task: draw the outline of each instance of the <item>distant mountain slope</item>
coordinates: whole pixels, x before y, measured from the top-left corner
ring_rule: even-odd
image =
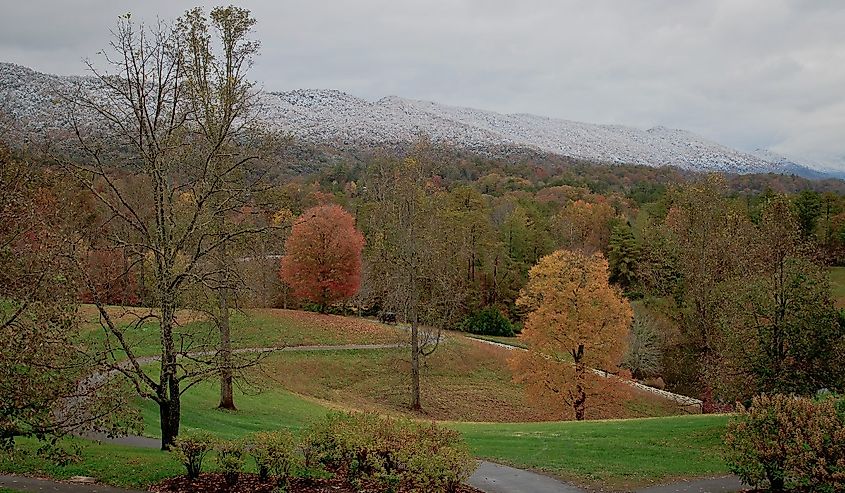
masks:
[[[265,117],[281,129],[308,143],[343,147],[404,145],[425,134],[436,142],[447,142],[459,148],[481,152],[491,152],[509,146],[522,147],[595,162],[617,164],[639,164],[658,167],[672,165],[691,170],[742,173],[772,172],[817,177],[821,173],[765,152],[745,153],[708,140],[689,132],[658,127],[646,130],[618,125],[597,125],[524,114],[505,114],[469,108],[456,107],[392,96],[372,102],[338,91],[305,89],[286,92],[271,92],[264,95]],[[32,131],[39,132],[67,125],[54,99],[56,91],[80,82],[89,87],[97,87],[91,78],[46,75],[17,65],[0,63],[0,111],[14,117]]]

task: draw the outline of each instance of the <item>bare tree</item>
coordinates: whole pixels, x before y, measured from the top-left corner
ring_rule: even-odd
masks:
[[[368,238],[367,263],[371,282],[378,284],[375,288],[370,287],[371,295],[379,300],[385,309],[394,310],[410,325],[411,369],[411,409],[418,410],[422,409],[420,385],[421,359],[433,353],[441,343],[443,327],[449,322],[462,302],[462,264],[457,258],[457,247],[450,233],[450,225],[441,207],[444,198],[428,185],[433,173],[433,164],[413,157],[398,162],[390,159],[376,161],[370,168],[367,183],[371,201],[364,213],[366,217],[365,233]]]
[[[103,211],[99,240],[129,252],[129,269],[149,264],[151,309],[139,315],[129,327],[118,322],[95,293],[94,298],[106,336],[105,354],[112,360],[111,368],[128,378],[138,394],[159,404],[163,448],[167,448],[179,433],[182,394],[201,379],[222,373],[226,375],[255,361],[232,362],[228,342],[222,351],[212,338],[178,330],[177,310],[188,305],[198,292],[212,290],[225,294],[229,287],[219,261],[227,244],[261,230],[245,224],[221,228],[221,217],[243,209],[257,179],[249,167],[259,159],[259,152],[234,151],[228,146],[233,134],[230,127],[239,119],[243,99],[218,106],[219,91],[237,91],[234,87],[216,87],[205,52],[194,45],[183,28],[200,14],[191,10],[176,27],[161,22],[151,27],[135,24],[128,15],[120,19],[108,49],[102,52],[105,70],[88,63],[93,78],[81,84],[67,99],[71,104],[75,133],[85,158],[73,159],[57,156],[57,160],[94,195]],[[132,334],[148,321],[157,321],[159,328],[158,372],[145,367],[151,360],[137,355]],[[127,187],[120,173],[135,176],[136,186]],[[212,98],[203,88],[215,91],[214,101],[201,99]],[[240,93],[236,97],[249,99],[251,93]],[[218,24],[229,22],[222,13]],[[235,36],[245,36],[248,29]]]
[[[226,187],[233,189],[240,185],[231,179],[243,179],[223,171],[233,166],[257,158],[254,151],[256,136],[264,132],[255,116],[259,94],[246,76],[260,45],[248,37],[255,23],[248,10],[238,7],[216,7],[210,14],[210,24],[200,7],[189,10],[179,21],[178,29],[185,42],[185,84],[192,120],[206,148],[205,154],[214,173],[227,179]],[[218,274],[216,290],[218,310],[214,318],[220,333],[221,394],[219,408],[234,410],[230,308],[233,278],[227,251],[227,242],[223,241],[217,251],[216,258]],[[217,231],[221,238],[227,233],[226,212],[231,206],[225,202],[242,197],[239,193],[216,194],[210,206],[214,215]]]

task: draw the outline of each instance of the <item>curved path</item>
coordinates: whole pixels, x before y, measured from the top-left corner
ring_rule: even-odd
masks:
[[[478,468],[466,483],[486,493],[581,493],[587,491],[575,486],[567,484],[553,478],[539,474],[485,461],[481,461]]]
[[[542,474],[485,461],[480,461],[477,470],[468,480],[468,484],[486,493],[587,493],[587,490]],[[11,476],[0,476],[0,487],[4,486],[30,492],[53,491],[63,493],[135,493],[131,490],[124,490],[98,485],[61,482]],[[635,493],[724,493],[741,491],[742,485],[736,477],[727,477],[688,481],[639,489]],[[408,344],[351,344],[347,345],[318,345],[235,349],[234,353],[258,353],[389,349],[404,348]],[[112,438],[100,433],[85,433],[84,437],[100,441],[142,448],[160,448],[160,441],[149,437],[131,436]],[[117,371],[113,370],[105,373],[96,373],[79,383],[83,386],[101,383]],[[157,361],[157,356],[138,358],[138,363],[145,364]],[[472,338],[480,341],[513,349],[520,349],[513,346]],[[200,356],[211,352],[195,353],[194,356]]]
[[[8,488],[15,491],[26,492],[82,493],[143,493],[137,490],[131,490],[118,488],[96,484],[81,482],[74,482],[70,481],[64,482],[26,477],[5,475],[0,475],[0,488]]]

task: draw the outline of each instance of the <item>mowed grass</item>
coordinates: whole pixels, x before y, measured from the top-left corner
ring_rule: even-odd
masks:
[[[223,438],[236,438],[258,431],[284,428],[297,430],[326,415],[332,408],[314,400],[302,397],[280,388],[259,388],[266,385],[266,381],[261,380],[253,383],[245,389],[241,387],[237,390],[235,400],[238,411],[217,410],[220,396],[219,386],[217,382],[210,381],[199,383],[183,395],[181,431],[186,432],[202,430],[209,431]],[[144,434],[151,437],[161,437],[158,405],[151,401],[142,401],[139,405],[144,422]]]
[[[571,413],[562,403],[557,409],[528,401],[521,386],[514,383],[506,362],[513,352],[451,333],[439,349],[423,365],[423,414],[408,414],[410,357],[406,349],[352,351],[283,352],[272,355],[248,373],[248,384],[236,391],[237,412],[216,410],[220,390],[215,380],[198,384],[184,394],[182,404],[182,433],[203,429],[224,438],[240,437],[256,431],[285,428],[297,431],[325,415],[331,409],[366,410],[423,420],[437,420],[462,432],[476,456],[520,467],[540,470],[581,484],[625,487],[726,473],[721,456],[721,438],[727,418],[722,416],[678,416],[666,418],[582,422],[558,421]],[[403,331],[369,321],[280,310],[255,310],[233,317],[233,331],[239,331],[238,346],[257,346],[397,343],[408,337]],[[75,475],[90,475],[107,484],[140,488],[181,473],[181,466],[163,452],[72,440],[84,446],[83,461],[62,468],[36,455],[37,442],[21,439],[19,456],[0,458],[0,471],[65,478]],[[588,402],[589,418],[615,417],[657,416],[679,412],[676,406],[652,395],[637,393],[631,401],[610,405],[598,398]],[[159,437],[158,408],[153,402],[140,402],[146,436]],[[185,327],[202,326],[202,321],[185,314]],[[155,345],[139,345],[155,354]]]
[[[831,289],[831,293],[837,308],[845,308],[845,267],[831,267],[829,270]]]
[[[725,474],[727,470],[721,456],[722,438],[728,417],[723,415],[695,415],[640,419],[525,423],[490,423],[440,422],[461,432],[477,457],[552,474],[581,484],[623,487],[665,482],[677,479]],[[297,431],[337,407],[281,390],[275,390],[256,395],[238,392],[235,400],[240,410],[233,412],[216,410],[219,389],[214,383],[208,383],[190,390],[183,400],[183,432],[198,429],[206,430],[224,438],[237,438],[259,430],[285,428]],[[157,407],[147,404],[143,409],[148,436],[159,437]]]
[[[243,311],[233,311],[230,319],[233,347],[275,347],[309,345],[386,344],[398,344],[406,341],[408,335],[401,329],[366,319],[278,309],[250,309]],[[139,318],[150,313],[150,309],[140,308],[109,307],[108,312],[114,323],[125,330],[125,336],[134,354],[141,356],[152,356],[160,353],[160,339],[158,322],[151,318],[138,325]],[[187,349],[208,350],[217,340],[217,329],[202,313],[182,309],[177,315],[178,325],[174,332],[174,340]],[[96,308],[85,304],[80,310],[83,342],[91,347],[102,347],[105,337]],[[117,359],[124,357],[122,350],[115,349]]]
[[[707,415],[643,419],[582,422],[516,423],[442,423],[461,432],[476,455],[481,458],[548,473],[576,483],[607,488],[621,488],[668,482],[672,480],[726,474],[727,470],[721,458],[721,437],[727,420],[726,416]],[[82,460],[66,466],[57,466],[36,454],[39,443],[30,439],[18,440],[18,451],[13,455],[0,455],[0,471],[5,473],[42,476],[65,480],[76,475],[91,476],[105,484],[143,489],[163,479],[185,473],[180,465],[170,454],[152,449],[141,449],[74,439],[67,440],[82,447]],[[215,411],[226,418],[206,421],[209,430],[220,436],[236,436],[249,428],[238,423],[251,422],[249,411],[230,413]],[[284,427],[295,429],[305,421],[285,423],[278,420],[271,422],[273,428]],[[216,470],[214,458],[210,455],[205,464],[205,470]],[[305,413],[296,419],[305,419]]]
[[[282,428],[298,429],[332,409],[366,411],[425,420],[487,422],[555,421],[570,418],[571,410],[563,404],[554,408],[527,400],[522,386],[513,382],[506,363],[511,351],[470,340],[453,337],[425,361],[422,381],[423,413],[411,413],[408,409],[410,391],[408,353],[401,349],[289,352],[276,353],[247,374],[249,385],[237,391],[236,402],[238,412],[218,411],[219,389],[216,381],[201,382],[184,394],[182,404],[182,430],[206,430],[230,438],[260,430]],[[634,417],[679,414],[677,405],[645,393],[637,393],[632,400],[619,403],[608,403],[596,398],[589,403],[589,415],[595,418],[608,415]],[[140,403],[147,436],[159,437],[158,409],[152,401]]]
[[[722,455],[722,438],[728,417],[723,415],[698,415],[647,419],[515,424],[482,424],[458,423],[450,425],[461,431],[477,456],[521,467],[545,471],[575,482],[616,487],[626,487],[665,482],[676,479],[717,475],[728,473]]]
[[[81,446],[81,460],[64,466],[58,465],[37,453],[41,444],[33,439],[17,439],[16,451],[10,454],[6,453],[0,454],[0,471],[7,474],[14,474],[65,479],[75,476],[90,476],[105,484],[124,487],[145,489],[150,485],[168,477],[172,477],[184,473],[182,466],[171,454],[155,449],[145,449],[107,444],[100,444],[87,440],[70,438],[63,441],[63,446]]]

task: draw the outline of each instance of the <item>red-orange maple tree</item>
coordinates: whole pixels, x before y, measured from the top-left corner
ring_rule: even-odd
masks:
[[[356,229],[353,217],[339,205],[320,205],[309,209],[297,219],[285,244],[285,255],[281,258],[280,278],[292,288],[295,295],[317,303],[321,311],[333,302],[350,297],[356,293],[360,285],[361,267],[361,254],[364,243],[363,235]]]

